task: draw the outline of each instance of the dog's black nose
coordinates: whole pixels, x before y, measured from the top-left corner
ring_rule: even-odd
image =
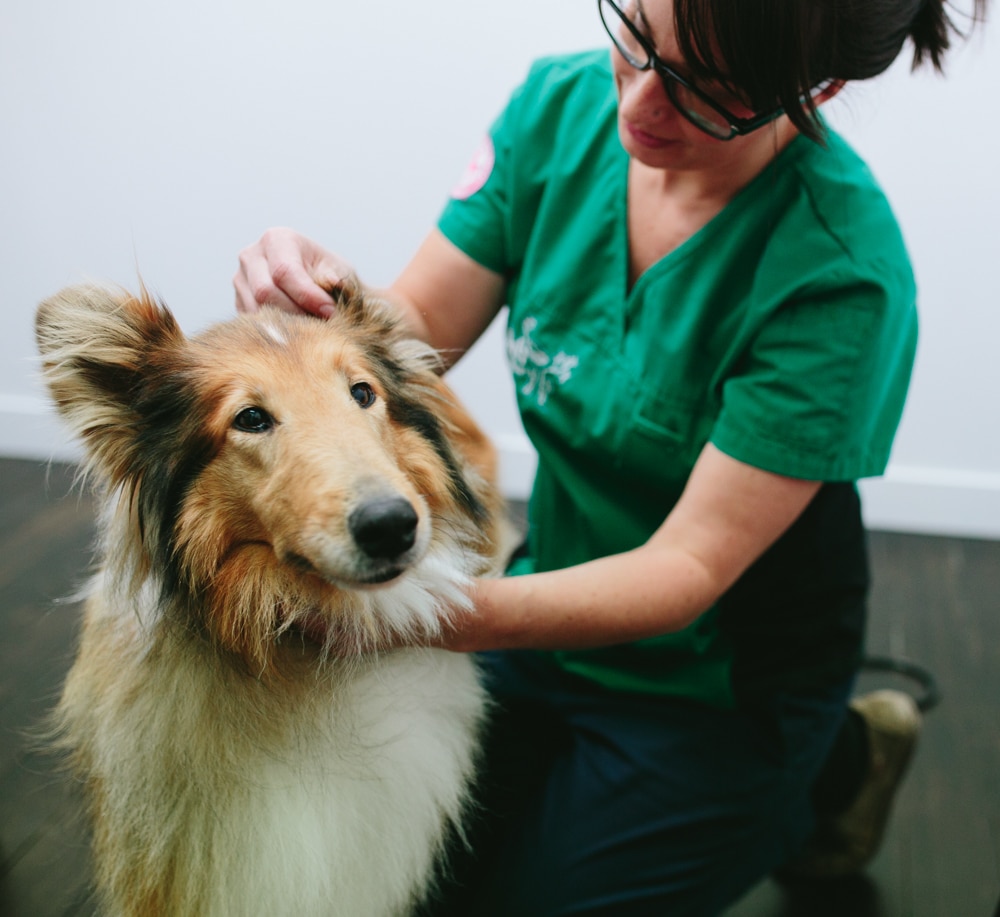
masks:
[[[388,559],[396,557],[412,547],[415,541],[418,517],[412,505],[401,497],[373,499],[352,512],[348,519],[349,529],[359,547],[371,558]]]

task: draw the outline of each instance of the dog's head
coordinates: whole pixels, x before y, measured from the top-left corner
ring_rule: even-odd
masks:
[[[437,609],[429,606],[414,617],[408,592],[424,576],[423,592],[434,593],[436,577],[455,585],[477,556],[490,553],[498,499],[491,485],[490,448],[438,377],[434,353],[404,334],[389,307],[352,289],[342,291],[336,315],[326,321],[269,310],[216,325],[194,337],[186,337],[168,310],[145,293],[91,286],[70,288],[40,304],[35,325],[51,397],[87,451],[87,471],[105,485],[116,509],[107,536],[108,561],[131,593],[153,580],[159,586],[161,610],[196,614],[212,639],[260,668],[267,667],[277,636],[294,627],[327,642],[334,631],[378,641],[398,630],[435,628]]]

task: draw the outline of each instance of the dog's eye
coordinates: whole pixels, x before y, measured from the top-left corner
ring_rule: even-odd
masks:
[[[372,386],[365,382],[360,382],[351,386],[351,394],[355,401],[363,408],[370,408],[377,398]]]
[[[235,418],[233,424],[235,428],[244,432],[255,433],[261,433],[269,431],[274,425],[275,421],[264,409],[257,407],[249,407],[240,411]]]

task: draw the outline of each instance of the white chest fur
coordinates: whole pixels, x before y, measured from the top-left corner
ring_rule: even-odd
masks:
[[[387,654],[375,661],[317,677],[307,690],[276,691],[230,669],[194,638],[161,641],[137,653],[137,630],[107,616],[92,602],[81,655],[71,674],[62,706],[64,721],[95,788],[96,843],[111,886],[143,886],[172,888],[171,900],[161,902],[166,913],[221,917],[252,914],[363,917],[403,914],[425,888],[448,823],[460,817],[472,772],[483,697],[471,659],[442,651],[415,648]],[[135,850],[144,851],[145,863],[134,863]]]

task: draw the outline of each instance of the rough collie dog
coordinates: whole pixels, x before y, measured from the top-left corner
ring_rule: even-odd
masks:
[[[66,290],[39,305],[36,328],[46,381],[56,406],[86,449],[86,472],[106,497],[100,570],[88,591],[80,649],[56,712],[57,728],[85,787],[93,825],[95,884],[107,914],[181,917],[313,915],[360,917],[407,914],[427,891],[445,835],[467,803],[485,700],[472,663],[466,656],[428,648],[391,648],[436,635],[468,602],[463,588],[471,576],[496,570],[501,516],[490,446],[438,377],[433,352],[403,334],[386,305],[349,290],[328,322],[266,309],[186,338],[167,309],[147,294],[84,285]]]

